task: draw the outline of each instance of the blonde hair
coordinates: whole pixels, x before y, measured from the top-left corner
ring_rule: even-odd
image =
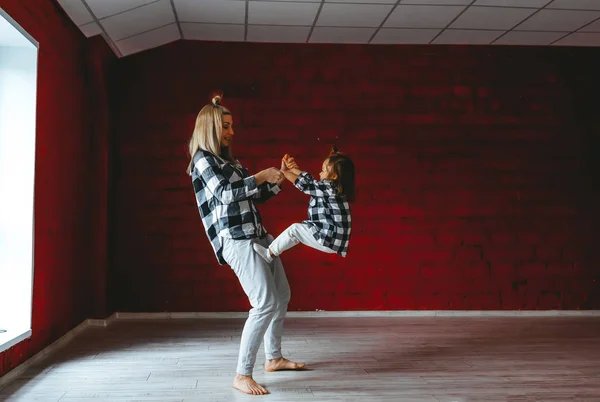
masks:
[[[230,146],[221,148],[222,122],[222,115],[231,115],[231,112],[221,104],[222,95],[217,95],[212,98],[211,103],[204,106],[200,111],[197,116],[193,133],[189,143],[189,152],[190,160],[187,170],[187,174],[190,175],[193,168],[193,158],[196,153],[201,150],[209,152],[221,159],[234,165],[238,165],[237,161],[233,156]]]

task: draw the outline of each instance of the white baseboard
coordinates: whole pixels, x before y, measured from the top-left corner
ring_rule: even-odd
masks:
[[[600,317],[600,310],[521,310],[505,311],[501,310],[497,311],[489,310],[491,311],[481,311],[477,310],[471,311],[443,311],[436,311],[436,316],[441,317],[471,317],[475,316],[484,317]]]
[[[86,320],[88,326],[95,326],[106,327],[113,323],[117,318],[118,313],[114,313],[105,319],[90,319]]]
[[[381,311],[320,311],[288,311],[286,318],[322,318],[345,317],[550,317],[589,316],[600,317],[600,310],[481,310],[403,310]],[[198,319],[219,318],[223,319],[244,318],[248,316],[248,312],[168,312],[138,313],[118,312],[110,318],[114,320],[140,320],[187,319]]]
[[[287,313],[287,318],[306,318],[361,317],[600,317],[600,310],[513,310],[507,311],[431,310],[357,311],[320,311],[291,311]],[[119,320],[153,320],[176,319],[223,319],[244,318],[248,317],[248,312],[175,312],[137,313],[117,312],[104,319],[88,319],[83,322],[56,341],[0,378],[0,390],[30,367],[38,363],[51,354],[64,347],[73,339],[87,328],[95,326],[106,327]]]
[[[57,340],[33,356],[10,371],[0,378],[0,389],[2,389],[6,384],[20,376],[25,370],[43,360],[51,354],[67,345],[68,343],[82,332],[90,325],[87,319]],[[104,320],[96,320],[99,321],[106,321]]]
[[[10,328],[4,333],[0,333],[0,353],[10,348],[26,339],[31,337],[31,330],[30,328],[18,330],[14,330],[14,328]]]

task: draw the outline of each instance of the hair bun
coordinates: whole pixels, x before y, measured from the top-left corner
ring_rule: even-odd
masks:
[[[222,96],[221,95],[217,95],[212,98],[212,104],[215,106],[220,106],[220,102],[222,98]]]

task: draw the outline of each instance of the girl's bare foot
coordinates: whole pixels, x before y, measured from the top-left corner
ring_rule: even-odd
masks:
[[[268,360],[265,363],[265,371],[272,372],[282,370],[298,370],[302,369],[305,365],[305,363],[297,363],[282,357],[278,359]]]
[[[268,391],[263,387],[257,383],[255,381],[251,376],[245,376],[237,374],[233,382],[233,388],[250,395],[263,395],[268,394]]]

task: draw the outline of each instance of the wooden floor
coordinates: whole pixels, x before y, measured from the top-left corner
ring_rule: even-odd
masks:
[[[174,401],[429,401],[433,402],[474,401],[600,401],[600,317],[542,317],[486,318],[421,317],[417,318],[293,318],[286,321],[283,350],[287,357],[307,362],[310,370],[298,372],[263,373],[264,354],[261,347],[254,376],[272,392],[266,396],[247,396],[231,388],[243,320],[235,319],[140,321],[118,321],[106,328],[90,328],[57,354],[27,371],[0,391],[0,401],[50,401],[54,402],[139,401],[169,402]]]

